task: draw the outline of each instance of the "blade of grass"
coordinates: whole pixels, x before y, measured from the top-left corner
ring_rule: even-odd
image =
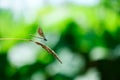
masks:
[[[30,39],[18,38],[0,38],[0,40],[21,40],[28,41],[32,41]]]
[[[62,64],[62,62],[55,52],[50,48],[47,46],[39,42],[37,42],[30,40],[33,42],[37,44],[38,45],[39,45],[47,51],[47,52],[51,54]]]

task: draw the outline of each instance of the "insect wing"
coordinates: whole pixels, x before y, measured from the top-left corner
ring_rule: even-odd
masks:
[[[47,40],[45,37],[43,32],[41,28],[39,26],[38,30],[38,34],[42,37],[43,37],[46,42]]]

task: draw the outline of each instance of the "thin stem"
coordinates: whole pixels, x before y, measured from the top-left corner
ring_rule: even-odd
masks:
[[[29,35],[36,38],[44,39],[43,38],[35,36],[31,34]]]
[[[32,41],[30,39],[18,38],[0,38],[0,40],[21,40],[28,41]]]

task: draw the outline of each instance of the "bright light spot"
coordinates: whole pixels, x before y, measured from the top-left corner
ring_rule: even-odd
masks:
[[[105,48],[101,47],[97,47],[93,48],[94,49],[90,52],[90,56],[91,60],[98,60],[106,58],[108,56],[107,51]]]
[[[46,38],[48,39],[47,44],[48,42],[48,46],[54,47],[58,42],[60,39],[60,35],[61,34],[52,32],[48,34],[46,34]]]
[[[77,5],[88,6],[93,6],[99,3],[101,1],[99,0],[71,0],[71,2],[77,4]]]
[[[84,12],[78,13],[76,15],[78,15],[77,17],[75,17],[75,19],[78,25],[80,25],[80,26],[82,29],[87,30],[89,28],[89,26],[90,25],[88,21],[88,17],[85,14]],[[79,16],[79,17],[78,17]]]
[[[80,71],[82,71],[85,65],[85,62],[82,56],[78,55],[79,54],[71,53],[71,51],[69,49],[65,48],[60,50],[60,55],[59,55],[61,59],[63,62],[63,64],[58,63],[58,61],[57,61],[54,63],[50,65],[46,68],[46,72],[47,70],[51,75],[55,75],[56,73],[60,73],[64,75],[70,76],[74,76],[76,74]]]
[[[34,1],[30,0],[32,1],[28,0],[25,0],[24,7],[24,16],[27,23],[31,23],[35,21],[37,13],[37,11],[43,7],[44,5],[44,0],[32,0]]]
[[[54,6],[59,6],[64,4],[65,2],[65,0],[49,0],[49,3]]]
[[[117,58],[120,57],[120,45],[118,45],[114,50],[113,57]]]
[[[25,65],[34,63],[36,60],[36,56],[37,54],[36,55],[37,51],[36,53],[37,50],[35,49],[39,49],[35,46],[30,45],[32,44],[26,44],[28,43],[24,44],[26,43],[17,45],[11,49],[10,50],[8,54],[8,59],[12,65],[15,65],[16,67],[20,67]]]
[[[24,16],[25,19],[27,23],[30,23],[34,21],[36,17],[37,11],[44,6],[44,0],[36,0],[32,1],[28,0],[11,0],[13,1],[7,0],[0,0],[0,8],[2,8],[11,10],[12,13],[13,11],[14,17],[15,20],[19,20],[20,18]]]
[[[31,80],[46,80],[45,77],[45,75],[44,74],[40,72],[37,72],[33,74],[31,78]]]
[[[86,73],[85,75],[76,77],[74,80],[100,80],[100,76],[99,72],[95,69],[89,69]]]
[[[66,10],[68,9],[65,9],[61,8],[63,9],[58,9],[54,11],[43,17],[42,22],[43,25],[46,26],[52,25],[59,22],[64,20],[70,17],[70,15],[68,11]]]
[[[19,18],[24,17],[26,22],[27,23],[31,23],[35,21],[38,10],[39,10],[44,7],[47,6],[51,5],[54,6],[56,6],[53,8],[57,8],[55,7],[58,6],[63,7],[63,5],[66,5],[70,3],[78,5],[83,5],[84,7],[84,5],[88,6],[90,5],[94,5],[98,4],[100,0],[66,0],[68,1],[62,0],[48,0],[47,2],[44,0],[32,0],[34,1],[30,0],[32,1],[28,0],[0,0],[0,8],[3,8],[11,10],[13,12],[15,21],[21,19]],[[47,22],[47,25],[50,25],[57,22],[58,21],[62,20],[68,17],[70,15],[68,14],[69,12],[66,13],[66,10],[63,11],[59,10],[55,12],[46,16],[43,22],[46,24]]]
[[[10,0],[0,0],[0,8],[2,8],[9,9],[10,5]]]

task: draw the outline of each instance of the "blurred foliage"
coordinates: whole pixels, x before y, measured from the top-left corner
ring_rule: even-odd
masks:
[[[34,21],[30,23],[27,23],[27,22],[22,14],[19,19],[15,19],[14,14],[9,10],[4,9],[0,8],[0,38],[12,38],[10,37],[19,38],[28,38],[32,39],[32,37],[28,35],[31,34],[37,35],[36,31],[39,26],[40,25],[43,29],[45,33],[48,38],[48,42],[43,42],[48,45],[60,55],[61,59],[63,59],[66,53],[62,54],[60,53],[62,49],[67,48],[70,50],[73,55],[77,55],[82,56],[82,57],[85,61],[83,65],[85,67],[81,70],[78,66],[78,72],[74,73],[73,74],[71,69],[72,76],[71,74],[71,76],[63,74],[59,71],[55,71],[55,65],[59,65],[59,62],[55,62],[55,59],[45,51],[38,47],[37,48],[35,53],[37,53],[36,57],[35,58],[35,62],[18,67],[10,61],[9,56],[10,52],[17,44],[21,44],[25,43],[29,44],[28,42],[16,40],[9,41],[3,40],[5,41],[0,41],[0,80],[77,80],[76,77],[81,75],[85,75],[89,69],[94,68],[96,68],[99,73],[100,77],[98,77],[102,80],[120,80],[120,68],[119,70],[120,64],[120,31],[120,8],[119,10],[120,4],[120,0],[111,0],[107,1],[105,0],[101,0],[99,5],[88,7],[82,6],[70,5],[68,5],[56,8],[57,7],[47,6],[42,9],[38,10]],[[63,60],[63,64],[57,67],[58,69],[66,65],[69,67],[73,66],[75,57],[77,61],[77,56],[73,56],[72,60],[68,61],[71,63],[67,63]],[[99,59],[96,59],[98,58],[100,54],[107,55]],[[34,44],[35,43],[30,43],[32,44],[34,48],[36,48]],[[82,63],[77,64],[81,66]],[[95,60],[91,58],[96,58]],[[50,72],[49,73],[49,69],[50,67]],[[95,55],[93,55],[94,53],[95,51]],[[53,66],[52,68],[49,66]],[[21,59],[22,61],[22,56]]]

